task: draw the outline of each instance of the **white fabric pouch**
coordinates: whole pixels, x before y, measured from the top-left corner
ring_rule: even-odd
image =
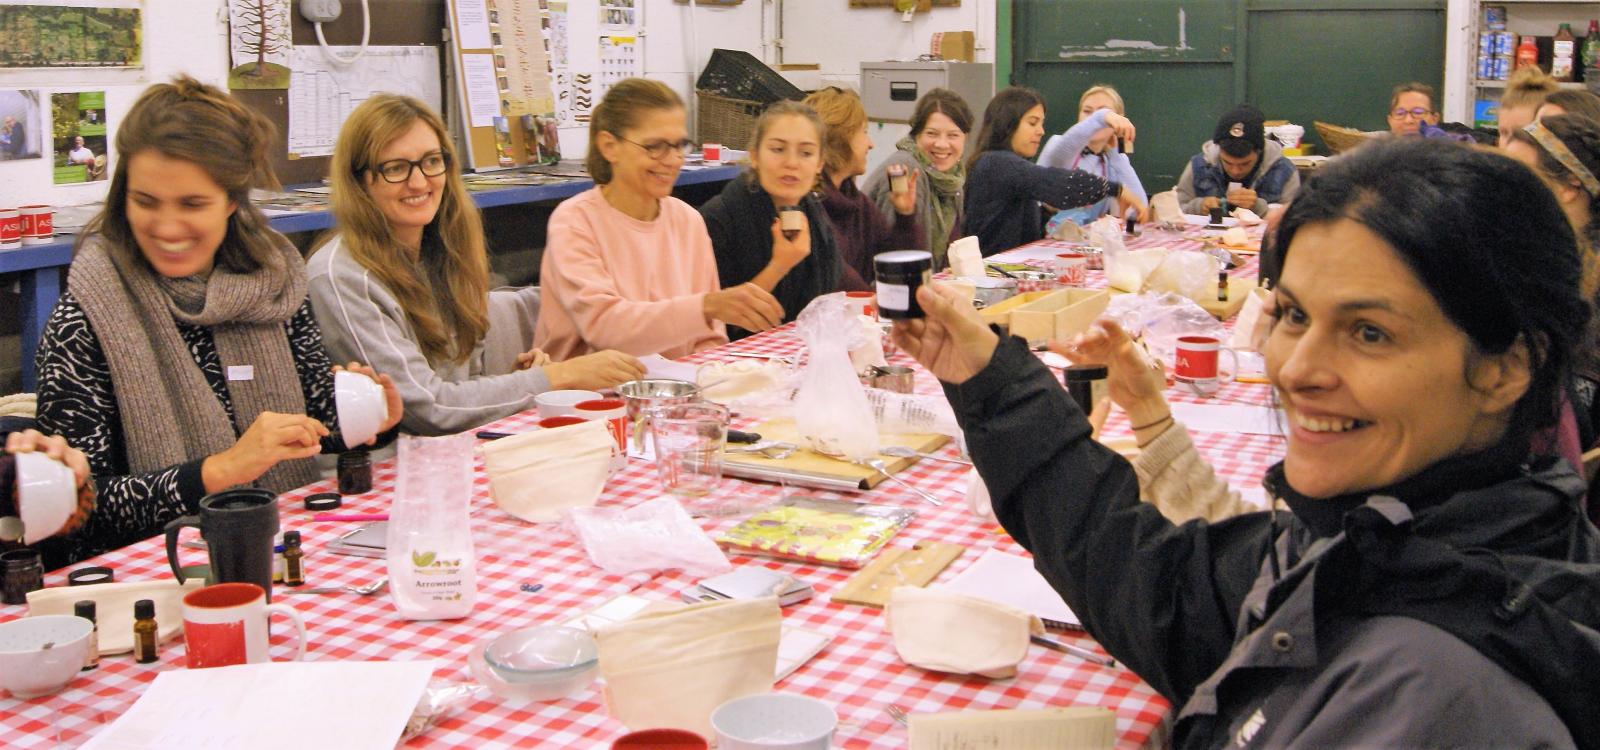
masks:
[[[978,238],[974,236],[967,236],[950,243],[947,252],[951,271],[954,276],[964,278],[981,278],[987,275]]]
[[[29,616],[72,615],[76,601],[91,600],[96,603],[96,619],[99,631],[98,646],[100,655],[127,653],[133,650],[133,613],[135,601],[149,598],[155,605],[159,642],[165,642],[179,635],[182,629],[182,596],[205,585],[203,578],[190,578],[181,585],[174,580],[119,582],[38,589],[27,594]]]
[[[489,478],[491,495],[499,508],[520,519],[540,523],[559,521],[563,510],[578,507],[593,507],[604,488],[617,444],[603,421],[586,421],[578,424],[543,429],[490,442],[483,446],[485,469]]]
[[[1044,634],[1043,622],[1034,615],[1002,604],[941,589],[898,586],[892,592],[884,614],[898,654],[907,664],[934,671],[976,675],[998,679],[1013,677],[1029,648],[1030,636]]]
[[[714,737],[709,715],[721,704],[736,698],[770,691],[774,683],[782,621],[776,596],[700,604],[643,616],[596,629],[600,671],[606,682],[603,692],[608,712],[631,730],[658,727],[680,728]]]

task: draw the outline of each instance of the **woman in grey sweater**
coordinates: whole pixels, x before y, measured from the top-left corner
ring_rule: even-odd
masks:
[[[644,368],[633,356],[608,350],[552,363],[531,346],[539,303],[537,288],[488,291],[488,267],[481,220],[453,166],[454,151],[440,118],[415,98],[383,94],[368,99],[353,112],[341,131],[330,168],[336,230],[324,238],[308,263],[310,296],[329,351],[336,358],[372,362],[393,378],[406,406],[402,428],[425,436],[458,432],[534,407],[534,396],[550,389],[599,389],[640,377]]]

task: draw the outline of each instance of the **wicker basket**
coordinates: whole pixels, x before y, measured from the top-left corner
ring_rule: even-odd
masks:
[[[697,89],[697,132],[700,143],[719,143],[730,149],[746,150],[750,147],[757,119],[767,105],[754,101],[729,98]]]
[[[1314,121],[1314,126],[1319,136],[1327,147],[1330,154],[1338,154],[1355,148],[1370,141],[1371,137],[1365,132],[1355,129],[1331,124],[1318,121]]]

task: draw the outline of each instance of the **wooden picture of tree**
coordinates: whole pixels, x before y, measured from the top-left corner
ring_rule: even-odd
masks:
[[[230,72],[229,85],[231,89],[286,89],[289,83],[290,21],[288,0],[230,0],[230,34],[233,67]]]

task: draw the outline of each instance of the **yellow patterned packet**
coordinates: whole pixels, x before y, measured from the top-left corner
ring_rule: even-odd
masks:
[[[754,514],[719,536],[717,541],[731,550],[740,552],[799,560],[854,569],[862,567],[902,528],[914,518],[915,510],[903,508],[808,498],[788,498],[777,506]]]

